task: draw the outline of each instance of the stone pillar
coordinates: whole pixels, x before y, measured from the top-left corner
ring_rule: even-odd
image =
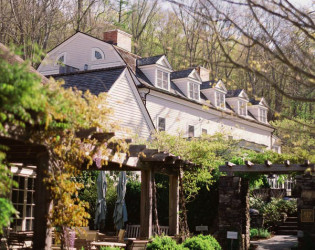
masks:
[[[145,239],[147,239],[151,237],[152,233],[152,180],[151,182],[152,175],[152,171],[151,169],[149,170],[142,170],[141,173],[141,191],[140,212],[140,238]]]
[[[249,248],[249,196],[248,181],[243,180],[239,177],[229,176],[222,176],[219,180],[219,224],[219,232],[218,239],[223,249],[240,249],[245,250]],[[232,231],[238,233],[238,239],[233,239],[233,248],[231,248],[231,240],[227,238],[227,231]]]
[[[300,176],[296,176],[296,187],[298,199],[297,201],[298,215],[298,249],[315,249],[315,176],[307,175],[302,175]]]
[[[35,191],[34,198],[35,202],[34,217],[35,217],[34,224],[33,249],[39,249],[37,250],[47,249],[51,249],[51,230],[48,226],[48,218],[51,201],[49,192],[43,180],[46,177],[45,172],[48,172],[49,166],[49,157],[47,152],[38,155],[38,160],[36,174],[35,187]]]
[[[179,231],[179,176],[177,175],[170,175],[169,178],[169,235],[174,236],[174,235],[178,235]]]

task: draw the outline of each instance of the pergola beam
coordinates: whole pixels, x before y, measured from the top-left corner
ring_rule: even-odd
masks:
[[[219,169],[220,172],[233,173],[233,172],[248,173],[267,173],[284,174],[288,174],[294,172],[305,172],[309,166],[310,167],[311,167],[313,172],[315,170],[314,168],[314,164],[311,164],[307,159],[304,164],[291,164],[288,160],[283,163],[285,164],[274,164],[270,161],[266,160],[264,164],[255,164],[249,161],[245,161],[245,165],[236,165],[232,163],[228,162],[224,166],[220,166]]]

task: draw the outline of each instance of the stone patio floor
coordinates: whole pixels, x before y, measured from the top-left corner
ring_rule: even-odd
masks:
[[[251,241],[250,243],[253,245],[258,245],[258,249],[257,247],[256,250],[289,250],[293,247],[297,245],[297,237],[292,235],[277,235],[267,240]]]

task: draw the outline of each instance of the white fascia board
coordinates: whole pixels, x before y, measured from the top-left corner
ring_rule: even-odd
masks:
[[[173,70],[163,66],[164,65],[154,64],[149,64],[151,65],[137,66],[140,70],[143,69],[153,69],[157,68],[163,70],[161,71],[166,71],[170,73],[171,72],[173,72]]]
[[[243,89],[239,95],[239,98],[246,99],[248,102],[249,100],[248,95],[247,94],[244,89]]]
[[[144,117],[151,131],[155,131],[155,128],[152,120],[142,100],[139,92],[133,77],[131,75],[128,69],[126,68],[121,74],[118,78],[113,85],[120,81],[121,78],[125,75],[126,75],[128,82],[138,103]],[[112,88],[108,91],[108,95],[110,95]]]
[[[219,80],[215,85],[215,87],[216,89],[221,91],[222,92],[228,93],[227,92],[227,90],[225,85],[222,80]],[[222,87],[223,88],[218,87],[218,85],[220,85],[221,83]]]
[[[202,108],[205,104],[202,104],[192,103],[187,100],[183,100],[151,89],[149,95],[151,95],[157,97],[176,103],[192,108],[196,109],[196,110],[200,111],[221,117],[221,119],[232,120],[236,120],[236,121],[245,125],[264,130],[270,132],[274,131],[274,129],[269,127],[264,126],[264,125],[259,123],[258,124],[256,120],[252,120],[246,121],[243,116],[241,119],[236,113],[228,113],[226,110],[225,112],[218,110],[210,108],[209,110],[206,110]],[[226,117],[222,117],[222,114],[226,115]],[[252,124],[254,123],[250,121],[255,121],[255,125]],[[270,124],[265,124],[268,125]]]
[[[202,80],[200,76],[197,72],[195,68],[189,75],[188,77],[197,81],[200,82],[201,85],[202,81]]]
[[[238,97],[240,96],[236,97],[228,97],[224,98],[228,101],[230,100],[235,101],[233,100],[238,101],[243,101],[247,103],[248,103],[248,99],[246,99],[242,97]]]
[[[155,63],[158,64],[164,67],[162,64],[162,61],[164,61],[169,69],[172,71],[173,71],[173,70],[166,56],[164,55]]]
[[[190,81],[200,85],[203,83],[195,78],[189,77],[188,78],[187,77],[188,81]]]

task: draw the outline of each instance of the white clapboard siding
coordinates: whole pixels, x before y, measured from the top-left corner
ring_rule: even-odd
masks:
[[[216,132],[223,132],[235,139],[243,139],[247,141],[265,145],[266,147],[270,148],[271,138],[271,133],[272,129],[268,128],[266,129],[262,129],[254,123],[252,125],[239,122],[237,116],[223,115],[216,115],[205,110],[204,110],[200,104],[197,109],[187,101],[187,106],[176,102],[176,98],[168,96],[166,100],[160,96],[156,96],[152,93],[148,94],[146,100],[146,106],[156,126],[157,126],[158,117],[162,117],[166,119],[166,131],[171,134],[177,134],[181,131],[184,136],[188,136],[188,125],[192,125],[195,126],[195,136],[200,136],[203,129],[207,129],[207,134],[213,134]]]
[[[150,119],[148,114],[147,114],[139,95],[136,89],[131,84],[135,84],[127,78],[127,71],[119,78],[111,88],[108,94],[108,105],[114,109],[114,120],[118,122],[122,128],[126,129],[130,132],[130,136],[137,135],[142,138],[148,139],[153,128],[153,123],[150,127]],[[116,134],[119,136],[119,133]],[[123,135],[123,133],[120,134]]]
[[[59,73],[59,67],[56,63],[56,61],[62,53],[66,53],[65,54],[66,59],[65,64],[79,69],[80,70],[84,70],[84,65],[87,64],[89,69],[95,69],[102,68],[119,66],[124,64],[122,59],[117,53],[113,47],[113,46],[109,44],[95,38],[89,36],[82,33],[78,33],[73,36],[57,47],[47,54],[47,55],[37,70],[44,75],[57,74]],[[105,56],[103,60],[92,60],[92,54],[93,48],[97,48],[101,50]]]

